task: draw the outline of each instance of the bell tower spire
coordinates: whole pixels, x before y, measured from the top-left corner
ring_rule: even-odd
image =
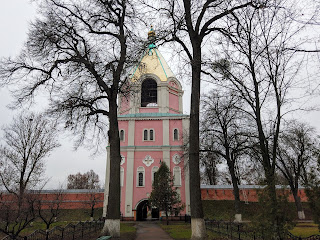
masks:
[[[182,102],[182,97],[183,93],[181,84],[176,78],[164,58],[155,44],[156,40],[156,34],[152,25],[148,33],[148,39],[146,48],[141,57],[138,63],[130,72],[130,83],[132,88],[135,88],[131,97],[131,100],[119,97],[119,115],[147,113],[164,113],[181,114],[183,113]]]
[[[149,32],[148,33],[148,38],[149,44],[154,44],[155,42],[156,36],[155,32],[153,28],[153,25],[151,25],[151,28]]]

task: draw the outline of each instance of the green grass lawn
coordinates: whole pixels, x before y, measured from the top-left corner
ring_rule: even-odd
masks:
[[[122,222],[120,224],[120,231],[121,239],[132,240],[134,240],[136,235],[136,228],[133,226],[136,224],[132,223],[128,223]],[[45,224],[44,224],[41,222],[34,222],[32,225],[23,231],[22,235],[28,235],[38,229],[45,229]],[[61,222],[56,222],[51,225],[50,229],[54,228],[55,226],[59,226],[64,227],[71,222],[66,221],[63,221]],[[97,236],[100,235],[100,229],[97,233]],[[73,221],[70,223],[72,223],[76,224],[77,223]]]
[[[90,220],[90,210],[88,209],[61,209],[61,212],[57,219],[57,222],[53,223],[50,225],[50,229],[54,228],[55,226],[59,226],[63,227],[67,225],[68,223],[72,223],[76,224],[80,221],[86,221]],[[46,228],[45,224],[44,224],[40,218],[36,218],[34,222],[21,232],[21,235],[25,236],[30,234],[36,230],[39,229],[45,230]],[[94,212],[94,218],[97,219],[101,217],[103,209],[101,208],[97,208]],[[4,234],[0,234],[0,239],[5,236]]]
[[[228,221],[233,220],[234,216],[234,205],[233,201],[209,201],[205,200],[203,203],[205,218]],[[63,210],[57,221],[51,225],[50,229],[56,226],[66,226],[69,222],[76,223],[80,221],[85,221],[90,219],[89,211],[84,209],[71,209]],[[168,226],[162,223],[160,225],[173,239],[190,239],[191,233],[190,224],[182,222],[171,222]],[[296,236],[306,237],[317,234],[320,234],[316,224],[308,223],[298,223],[290,232]],[[121,239],[134,240],[136,235],[136,228],[134,227],[135,223],[121,222]],[[243,220],[253,220],[253,217],[259,209],[259,205],[256,203],[252,203],[246,204],[242,203],[243,215]],[[41,229],[45,230],[45,225],[38,218],[32,225],[23,231],[23,235],[28,235],[37,229]],[[208,231],[208,239],[224,239],[223,236]],[[102,217],[102,208],[100,208],[95,210],[95,219]],[[295,207],[293,206],[291,211],[295,211]]]
[[[215,200],[202,200],[203,207],[204,217],[208,219],[215,220],[233,221],[235,213],[234,208],[234,201],[226,200],[217,201]],[[251,202],[248,204],[243,203],[245,202],[241,202],[242,216],[243,220],[253,221],[256,214],[259,210],[259,203]],[[312,220],[312,214],[309,208],[308,203],[303,203],[303,207],[306,215],[306,219]],[[297,218],[296,208],[294,203],[288,203],[289,205],[290,213],[293,217]]]
[[[172,238],[177,239],[190,239],[191,235],[191,229],[190,224],[182,222],[170,222],[169,225],[164,224],[166,223],[161,223],[160,225],[162,229],[166,231]]]
[[[30,225],[25,229],[22,231],[23,235],[27,235],[35,231],[36,230],[40,229],[44,230],[46,229],[46,225],[42,222],[38,221],[34,221],[32,225]],[[50,230],[51,229],[57,226],[65,227],[68,223],[69,222],[63,221],[58,221],[54,223],[53,222],[50,226]]]
[[[85,221],[90,220],[90,213],[88,210],[84,209],[62,209],[61,213],[57,219],[57,222],[51,224],[50,229],[54,228],[55,226],[59,226],[64,227],[68,224],[71,223],[75,224],[79,222],[80,221]],[[121,227],[121,239],[132,240],[136,239],[135,238],[136,232],[136,228],[134,227],[135,223],[131,223],[121,222],[120,229]],[[45,224],[40,220],[42,219],[36,219],[32,224],[22,231],[21,235],[26,236],[32,233],[36,230],[40,229],[45,230],[46,228]],[[95,219],[101,218],[102,214],[102,208],[98,208],[97,210],[96,208],[94,215]],[[0,234],[0,239],[6,235]],[[100,233],[100,230],[97,234],[97,237]]]
[[[132,223],[121,222],[120,225],[120,233],[121,239],[132,240],[134,240],[136,235],[136,228],[133,226],[136,224]]]
[[[229,221],[233,221],[235,212],[234,211],[234,201],[218,201],[204,200],[203,202],[202,200],[205,218],[210,219]],[[308,237],[312,235],[316,235],[320,233],[318,229],[318,225],[310,223],[299,223],[290,231],[294,236]],[[254,217],[259,210],[259,203],[254,203],[244,204],[242,201],[241,205],[242,211],[242,215],[243,220],[254,221],[255,219]],[[312,213],[309,208],[308,203],[303,203],[303,207],[305,211],[306,217],[307,219],[312,220]],[[291,216],[297,217],[296,209],[294,203],[287,203],[292,206],[289,207]]]
[[[182,222],[170,222],[169,226],[164,224],[165,223],[160,223],[161,228],[167,232],[173,239],[179,240],[190,239],[191,235],[191,228],[190,224]],[[317,224],[309,223],[298,223],[290,232],[294,235],[298,237],[308,237],[314,235],[320,234]],[[227,239],[222,235],[209,231],[207,231],[207,236],[208,234],[207,240],[222,240]]]
[[[167,232],[173,239],[178,240],[183,240],[190,239],[191,235],[191,227],[189,223],[179,222],[170,222],[170,224],[168,225],[166,225],[163,223],[160,224],[161,228]],[[207,240],[225,240],[228,238],[225,238],[219,234],[213,233],[214,232],[207,231]]]
[[[318,235],[320,234],[319,229],[317,224],[311,223],[299,223],[291,230],[289,231],[294,235],[300,237],[308,237],[314,235]]]
[[[210,219],[229,221],[233,221],[234,219],[235,214],[234,205],[234,201],[225,200],[217,201],[209,200],[205,200],[203,201],[202,201],[205,218]],[[249,220],[253,219],[253,217],[257,212],[259,207],[258,203],[252,203],[246,204],[242,201],[241,204],[242,216],[243,220]]]
[[[79,221],[85,221],[90,220],[90,210],[88,209],[63,209],[62,208],[61,213],[58,218],[58,221],[66,221],[70,222],[74,221],[78,222]],[[101,218],[103,209],[101,208],[97,208],[94,212],[94,219],[96,219]]]

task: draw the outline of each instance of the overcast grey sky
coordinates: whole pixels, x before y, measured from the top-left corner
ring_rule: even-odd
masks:
[[[61,136],[60,141],[62,146],[54,151],[46,161],[46,177],[51,179],[50,180],[45,188],[57,188],[61,182],[61,184],[66,184],[66,179],[69,173],[85,172],[92,169],[99,174],[100,180],[104,185],[106,158],[106,154],[101,154],[93,158],[89,150],[82,148],[75,152],[73,149],[72,139],[68,138],[65,136]],[[8,1],[1,1],[0,16],[0,57],[14,56],[19,53],[27,37],[28,23],[34,18],[36,13],[35,6],[30,4],[30,1],[26,0],[12,0]],[[10,122],[14,113],[6,107],[11,101],[10,92],[6,89],[0,89],[0,125],[11,123]]]
[[[70,137],[62,136],[60,138],[61,147],[55,150],[46,161],[46,177],[50,179],[46,187],[47,189],[56,188],[61,184],[66,185],[67,174],[88,171],[92,169],[99,174],[100,181],[104,186],[106,162],[106,153],[101,153],[100,155],[92,157],[90,150],[83,148],[73,151],[73,141]],[[0,11],[0,57],[14,56],[18,54],[27,38],[28,25],[36,16],[36,4],[31,4],[29,0],[11,0],[9,1],[2,1]],[[6,107],[12,100],[8,89],[0,89],[0,127],[4,124],[9,124],[12,118],[17,111],[14,112]],[[184,99],[185,105],[184,109],[188,111],[189,107],[188,105],[190,92],[186,91]],[[148,29],[146,29],[146,37],[147,33]]]
[[[73,149],[72,139],[68,138],[65,136],[61,136],[60,141],[62,145],[59,149],[55,150],[47,160],[46,169],[46,177],[51,179],[45,188],[54,188],[58,187],[59,183],[66,184],[67,175],[71,173],[84,172],[92,169],[99,174],[101,183],[104,184],[106,159],[106,154],[102,154],[93,158],[89,150],[82,148],[75,152]],[[27,37],[28,24],[36,15],[35,5],[33,5],[27,0],[10,0],[10,1],[1,1],[0,16],[0,57],[14,56],[19,53]],[[0,125],[6,124],[10,123],[11,119],[14,114],[14,112],[6,108],[12,99],[7,89],[0,89],[0,117]],[[320,127],[320,111],[308,113],[302,112],[295,112],[293,116],[299,120],[304,120],[308,122],[319,129]],[[190,93],[189,86],[182,82],[185,91],[184,98],[184,112],[189,112]],[[320,99],[319,98],[311,100],[316,104],[319,104]],[[166,49],[163,53],[165,57],[169,60],[166,56]],[[206,86],[204,82],[203,87]]]

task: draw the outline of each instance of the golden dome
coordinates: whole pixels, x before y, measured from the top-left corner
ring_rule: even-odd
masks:
[[[151,28],[149,32],[148,33],[148,39],[156,37],[155,36],[155,30],[154,32],[153,27],[151,24]]]

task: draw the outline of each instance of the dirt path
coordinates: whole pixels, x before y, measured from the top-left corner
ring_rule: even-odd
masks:
[[[157,223],[151,222],[140,222],[136,224],[137,229],[136,236],[136,240],[153,240],[164,239],[170,240],[174,239],[170,237]]]

